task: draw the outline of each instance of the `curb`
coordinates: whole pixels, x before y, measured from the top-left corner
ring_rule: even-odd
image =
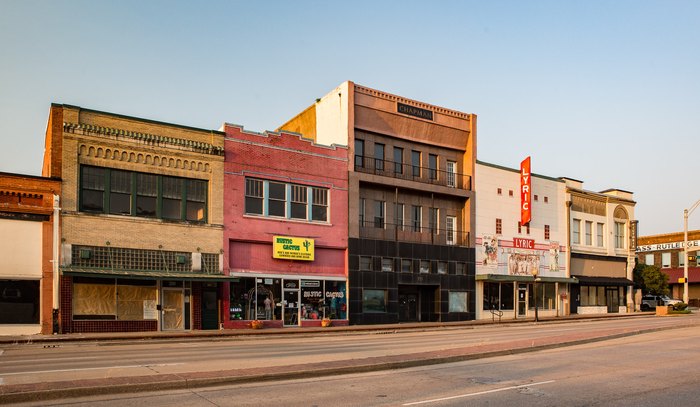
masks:
[[[74,381],[0,386],[0,404],[50,400],[88,396],[183,389],[189,389],[267,381],[309,378],[407,368],[520,354],[597,342],[654,332],[698,326],[692,323],[682,323],[675,326],[602,332],[587,332],[575,335],[573,339],[571,334],[490,345],[478,345],[461,348],[390,356],[338,361],[339,367],[328,367],[326,361],[275,367],[276,372],[255,373],[255,369],[246,369],[206,372],[193,372],[182,374],[167,374],[151,376],[136,376],[105,379],[89,379]]]

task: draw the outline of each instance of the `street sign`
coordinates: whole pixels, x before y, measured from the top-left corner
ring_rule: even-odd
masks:
[[[678,278],[678,283],[680,284],[684,284],[686,282],[686,278],[682,277]]]

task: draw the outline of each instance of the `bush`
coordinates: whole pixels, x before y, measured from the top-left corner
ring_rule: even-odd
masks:
[[[683,311],[687,310],[688,304],[682,303],[684,302],[678,302],[680,303],[672,304],[673,311]]]

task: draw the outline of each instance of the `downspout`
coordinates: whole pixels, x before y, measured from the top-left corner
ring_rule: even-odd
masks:
[[[566,231],[566,248],[567,252],[566,259],[566,268],[568,277],[571,278],[571,220],[570,209],[572,204],[571,200],[566,200],[566,214],[567,218],[566,222],[567,226]],[[573,283],[567,283],[568,289],[568,300],[565,308],[569,308],[564,310],[563,315],[571,315],[571,306],[573,299],[571,294],[572,292],[571,287]]]
[[[53,333],[58,333],[59,292],[59,254],[60,238],[59,234],[60,212],[60,199],[59,195],[54,194],[53,199],[53,232],[52,247],[53,251],[52,260],[53,282],[52,291],[52,303],[53,315],[52,319],[53,323]]]

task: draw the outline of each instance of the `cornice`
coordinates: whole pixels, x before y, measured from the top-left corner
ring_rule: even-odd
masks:
[[[446,115],[452,116],[467,120],[470,120],[472,115],[465,113],[429,104],[406,98],[396,95],[381,91],[355,84],[354,87],[356,93],[361,93],[384,99],[402,103],[429,110]]]
[[[192,140],[163,136],[126,130],[87,124],[80,124],[63,122],[63,128],[64,132],[75,134],[95,136],[96,135],[108,137],[121,137],[128,138],[148,144],[161,147],[174,147],[184,149],[188,149],[200,153],[218,156],[224,156],[224,148],[220,146],[214,146],[213,144],[197,142]]]

